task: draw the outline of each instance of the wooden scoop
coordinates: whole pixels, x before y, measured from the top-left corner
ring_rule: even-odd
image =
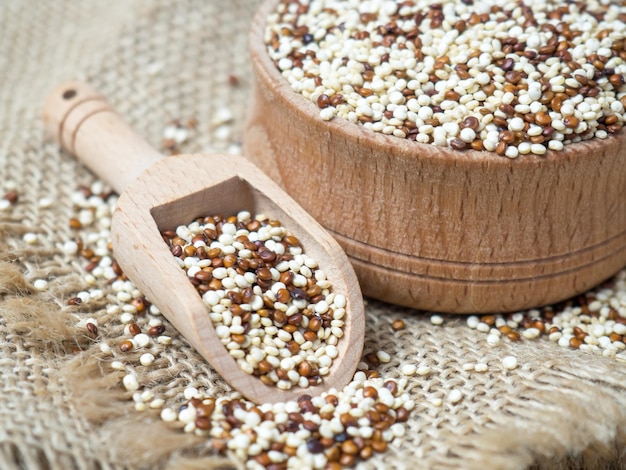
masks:
[[[256,403],[287,401],[303,393],[315,395],[331,388],[341,389],[351,380],[362,353],[364,337],[364,305],[357,279],[345,254],[333,238],[290,197],[256,167],[243,157],[214,154],[179,155],[166,158],[139,137],[104,100],[98,93],[83,83],[69,82],[58,87],[47,99],[44,109],[44,119],[48,133],[66,150],[75,155],[121,195],[112,219],[111,238],[116,259],[126,275],[165,316],[187,340],[221,375],[231,386]],[[300,240],[306,253],[317,261],[331,282],[335,292],[345,294],[347,300],[344,333],[337,346],[339,354],[322,384],[305,389],[297,387],[287,391],[263,384],[259,379],[242,371],[220,341],[211,322],[207,308],[159,233],[188,223],[197,217],[218,214],[231,215],[245,209],[254,214],[262,213],[278,220]]]

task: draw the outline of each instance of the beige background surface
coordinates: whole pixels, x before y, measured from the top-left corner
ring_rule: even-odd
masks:
[[[89,184],[96,179],[75,160],[44,139],[40,111],[46,93],[63,79],[82,78],[94,84],[141,134],[156,147],[161,146],[164,127],[173,119],[197,118],[199,131],[182,147],[183,152],[226,150],[241,140],[251,81],[246,54],[247,28],[258,2],[251,0],[228,1],[36,1],[5,0],[0,5],[0,194],[14,183],[20,196],[17,204],[0,214],[0,469],[208,468],[213,461],[204,441],[165,427],[156,413],[138,414],[94,341],[75,328],[73,314],[98,317],[103,338],[114,340],[123,329],[117,317],[106,314],[107,300],[68,313],[67,300],[84,287],[82,264],[63,257],[58,246],[73,236],[67,222],[73,214],[71,196],[79,184]],[[447,317],[443,327],[431,325],[427,315],[369,300],[367,307],[366,352],[382,349],[392,355],[391,362],[379,367],[381,376],[401,378],[399,367],[408,362],[432,367],[430,376],[409,378],[407,388],[417,403],[401,443],[361,466],[371,468],[626,468],[626,365],[620,361],[558,347],[546,339],[488,346],[484,334],[469,329],[462,318]],[[176,339],[165,364],[148,378],[169,404],[180,404],[182,391],[188,385],[202,386],[218,394],[228,388],[183,340]],[[234,112],[233,136],[223,140],[210,125],[214,112],[224,105]],[[463,364],[480,360],[489,363],[488,373],[464,371]],[[517,357],[521,366],[510,372],[501,367],[502,357],[511,354]],[[33,279],[47,278],[50,288],[43,293],[31,288]],[[451,389],[461,390],[464,398],[454,405],[445,399]],[[389,325],[394,319],[403,318],[408,328],[394,334]],[[39,233],[40,242],[32,246],[21,239],[27,232]],[[53,208],[39,208],[38,201],[45,196],[55,200]],[[229,85],[229,74],[240,78],[240,86]],[[443,398],[443,406],[433,406],[432,398]]]

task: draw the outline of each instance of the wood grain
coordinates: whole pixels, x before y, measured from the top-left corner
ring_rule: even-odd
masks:
[[[276,5],[276,0],[266,1],[256,15],[249,40],[255,83],[243,151],[332,233],[343,246],[355,267],[364,295],[419,309],[461,313],[514,311],[549,304],[579,294],[610,277],[626,264],[626,137],[623,132],[610,138],[571,145],[561,152],[549,152],[544,156],[528,155],[512,160],[487,152],[460,152],[374,133],[358,125],[338,119],[321,121],[317,107],[295,92],[280,75],[266,52],[263,40],[265,19]]]
[[[123,271],[199,353],[206,358],[227,382],[249,399],[259,403],[284,401],[295,398],[300,393],[318,394],[330,388],[342,388],[351,380],[361,356],[364,338],[364,307],[357,279],[347,257],[335,240],[289,196],[256,167],[244,158],[230,155],[182,155],[164,158],[134,133],[94,90],[83,84],[74,82],[65,84],[55,90],[46,104],[44,114],[47,129],[66,149],[77,153],[82,161],[122,193],[113,216],[111,234],[114,254]],[[326,273],[336,292],[344,292],[347,298],[344,336],[337,345],[339,355],[321,386],[285,391],[264,384],[258,379],[243,372],[217,337],[205,305],[161,238],[160,231],[188,223],[196,217],[214,214],[234,214],[241,210],[266,214],[282,222],[302,243],[304,249]],[[68,90],[76,92],[69,98],[62,98]]]

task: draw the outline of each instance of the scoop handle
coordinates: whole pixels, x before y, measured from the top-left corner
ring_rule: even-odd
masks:
[[[47,134],[54,139],[68,152],[74,155],[100,178],[120,193],[147,168],[163,157],[160,153],[138,135],[111,107],[102,96],[87,84],[76,81],[70,81],[62,84],[53,90],[46,100],[43,111],[43,117]]]

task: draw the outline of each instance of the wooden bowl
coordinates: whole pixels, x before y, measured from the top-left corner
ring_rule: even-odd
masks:
[[[267,54],[264,39],[265,19],[275,8],[277,0],[264,2],[253,21],[250,38],[251,58],[255,81],[244,141],[244,152],[338,239],[354,265],[364,295],[403,306],[436,311],[461,313],[514,311],[549,304],[575,296],[609,278],[626,264],[626,136],[623,132],[603,140],[598,139],[566,146],[565,150],[540,156],[525,155],[512,160],[489,152],[457,151],[379,134],[339,118],[327,122],[319,118],[319,108],[292,90]]]

